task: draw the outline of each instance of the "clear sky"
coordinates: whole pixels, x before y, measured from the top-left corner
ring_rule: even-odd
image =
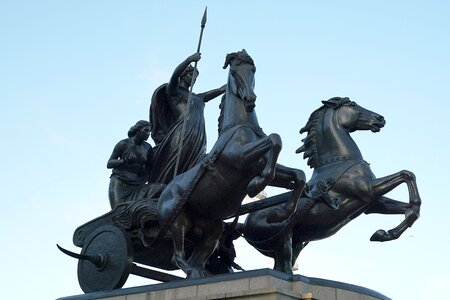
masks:
[[[368,238],[378,229],[390,229],[402,221],[402,216],[364,215],[353,221],[331,238],[309,244],[298,259],[299,274],[357,284],[376,290],[396,300],[439,299],[450,293],[449,230],[450,202],[448,198],[450,83],[450,1],[440,1],[156,1],[0,1],[0,125],[2,148],[0,159],[2,200],[0,274],[3,299],[50,299],[82,293],[78,285],[76,271],[77,262],[57,251],[56,242],[74,251],[80,250],[72,244],[72,234],[76,227],[110,210],[107,194],[110,170],[106,169],[106,162],[114,146],[137,120],[148,118],[150,98],[156,87],[168,80],[174,68],[196,50],[203,10],[208,5],[208,18],[199,62],[200,76],[194,88],[199,93],[225,84],[228,71],[222,69],[226,54],[245,48],[256,63],[257,114],[265,133],[277,132],[283,138],[283,148],[279,161],[286,165],[303,169],[309,178],[311,171],[301,156],[294,153],[303,138],[298,132],[321,101],[334,96],[347,96],[363,106],[385,116],[387,123],[380,133],[360,132],[352,134],[374,173],[381,177],[407,168],[416,174],[423,202],[421,218],[398,240],[385,243],[371,243]],[[270,262],[239,240],[236,261],[246,269],[270,266]],[[205,109],[209,148],[213,145],[217,135],[218,101],[211,101]],[[406,186],[401,186],[389,195],[408,202]],[[150,283],[146,279],[130,278],[126,286]],[[283,192],[270,188],[269,195]]]

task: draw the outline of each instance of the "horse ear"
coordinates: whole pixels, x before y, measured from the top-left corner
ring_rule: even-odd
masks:
[[[223,69],[226,69],[228,67],[230,60],[230,54],[227,54],[224,64]]]
[[[230,63],[230,62],[236,55],[236,53],[230,53],[226,55],[225,63],[224,64],[223,69],[226,69]]]
[[[332,98],[328,100],[323,100],[322,102],[325,106],[333,108],[337,108],[339,105],[340,104],[336,101],[336,97]]]
[[[333,97],[328,100],[324,101],[321,102],[328,107],[332,107],[336,109],[337,108],[346,103],[350,101],[351,100],[347,97]]]
[[[333,105],[334,103],[333,102],[325,100],[324,100],[322,101],[321,101],[325,106],[330,107],[335,106]]]

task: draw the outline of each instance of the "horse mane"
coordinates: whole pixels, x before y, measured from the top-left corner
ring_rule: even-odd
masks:
[[[223,127],[224,111],[224,104],[226,96],[225,94],[221,97],[221,101],[219,105],[220,113],[219,117],[218,118],[218,134],[220,135],[222,131]]]
[[[319,160],[317,143],[316,138],[318,127],[322,120],[325,112],[328,108],[337,109],[342,106],[351,102],[348,97],[333,97],[326,101],[322,101],[323,105],[314,111],[310,116],[305,126],[300,129],[299,133],[302,134],[307,131],[307,136],[302,140],[303,144],[299,149],[297,149],[296,153],[304,153],[303,158],[307,159],[307,165],[311,168],[316,168],[319,164]]]

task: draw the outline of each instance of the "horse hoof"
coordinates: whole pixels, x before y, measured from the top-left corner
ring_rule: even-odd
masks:
[[[210,275],[205,269],[197,268],[191,268],[189,269],[188,269],[186,273],[187,273],[187,278],[193,279],[202,278],[206,277]]]
[[[391,235],[384,230],[380,229],[381,230],[378,230],[371,236],[370,241],[375,241],[382,242],[392,240]]]
[[[247,187],[247,194],[252,198],[259,194],[264,188],[265,178],[257,176],[258,177],[253,178]]]

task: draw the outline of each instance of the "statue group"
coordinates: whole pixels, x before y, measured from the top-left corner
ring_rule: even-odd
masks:
[[[349,133],[363,129],[378,132],[386,123],[382,116],[364,108],[347,98],[335,97],[325,101],[312,114],[300,133],[308,133],[296,153],[303,153],[308,165],[315,170],[307,183],[304,171],[278,164],[277,159],[282,147],[281,137],[277,133],[265,134],[258,122],[255,107],[257,98],[254,92],[256,64],[247,52],[243,50],[226,55],[224,68],[229,68],[227,85],[197,95],[191,91],[198,74],[196,67],[190,66],[201,59],[199,52],[189,56],[174,71],[168,83],[157,88],[151,100],[149,121],[141,120],[131,127],[126,138],[116,144],[106,166],[112,170],[109,189],[111,211],[77,228],[73,238],[74,244],[82,248],[80,255],[59,247],[65,253],[79,259],[78,274],[80,285],[85,292],[108,290],[122,287],[130,273],[163,281],[180,279],[162,272],[139,267],[135,263],[168,270],[181,269],[188,278],[198,278],[240,269],[234,262],[236,251],[233,246],[233,240],[242,236],[261,253],[274,259],[274,269],[289,274],[302,249],[311,241],[327,238],[335,233],[351,220],[363,213],[404,214],[406,219],[389,231],[379,230],[372,235],[371,241],[389,241],[397,238],[419,218],[421,201],[414,174],[406,170],[380,178],[375,177]],[[204,104],[220,95],[219,136],[210,152],[206,153],[206,139],[204,113]],[[248,210],[242,203],[247,195],[254,197],[269,185],[289,189],[284,194],[258,201]],[[409,203],[388,198],[384,195],[402,183],[406,183],[409,194]],[[238,216],[249,213],[244,223],[238,223]],[[153,148],[147,141],[150,135],[155,143]]]
[[[80,226],[74,232],[73,243],[82,249],[80,254],[58,247],[62,252],[78,259],[78,280],[84,293],[122,288],[130,273],[164,282],[182,278],[136,264],[167,270],[181,269],[189,279],[242,270],[234,261],[236,254],[232,241],[241,237],[263,254],[274,259],[274,269],[292,275],[292,268],[302,250],[309,242],[326,238],[334,234],[350,221],[363,213],[402,214],[406,217],[398,226],[388,231],[378,230],[371,237],[371,241],[388,241],[396,239],[419,218],[421,201],[413,172],[404,170],[381,178],[375,176],[350,135],[353,131],[364,130],[378,132],[386,124],[383,116],[364,108],[347,98],[335,97],[322,102],[322,106],[313,112],[299,134],[308,133],[297,153],[303,153],[308,165],[315,170],[308,182],[302,170],[277,164],[277,159],[282,147],[281,136],[275,133],[265,134],[259,124],[255,110],[257,96],[254,92],[256,67],[254,61],[245,50],[227,54],[223,69],[229,68],[227,83],[221,87],[202,93],[193,93],[192,88],[198,75],[197,62],[201,59],[200,50],[201,39],[206,19],[205,9],[197,52],[189,56],[176,67],[169,81],[156,89],[151,100],[149,120],[141,120],[131,127],[126,138],[116,144],[106,166],[112,171],[108,193],[111,211]],[[218,136],[210,152],[206,153],[206,135],[204,113],[205,104],[221,95]],[[284,187],[288,192],[248,204],[241,204],[246,196],[255,197],[268,186]],[[402,202],[383,196],[404,182],[408,186],[409,202]],[[248,214],[244,223],[238,223],[238,216]],[[151,137],[154,143],[154,148],[146,141]]]

